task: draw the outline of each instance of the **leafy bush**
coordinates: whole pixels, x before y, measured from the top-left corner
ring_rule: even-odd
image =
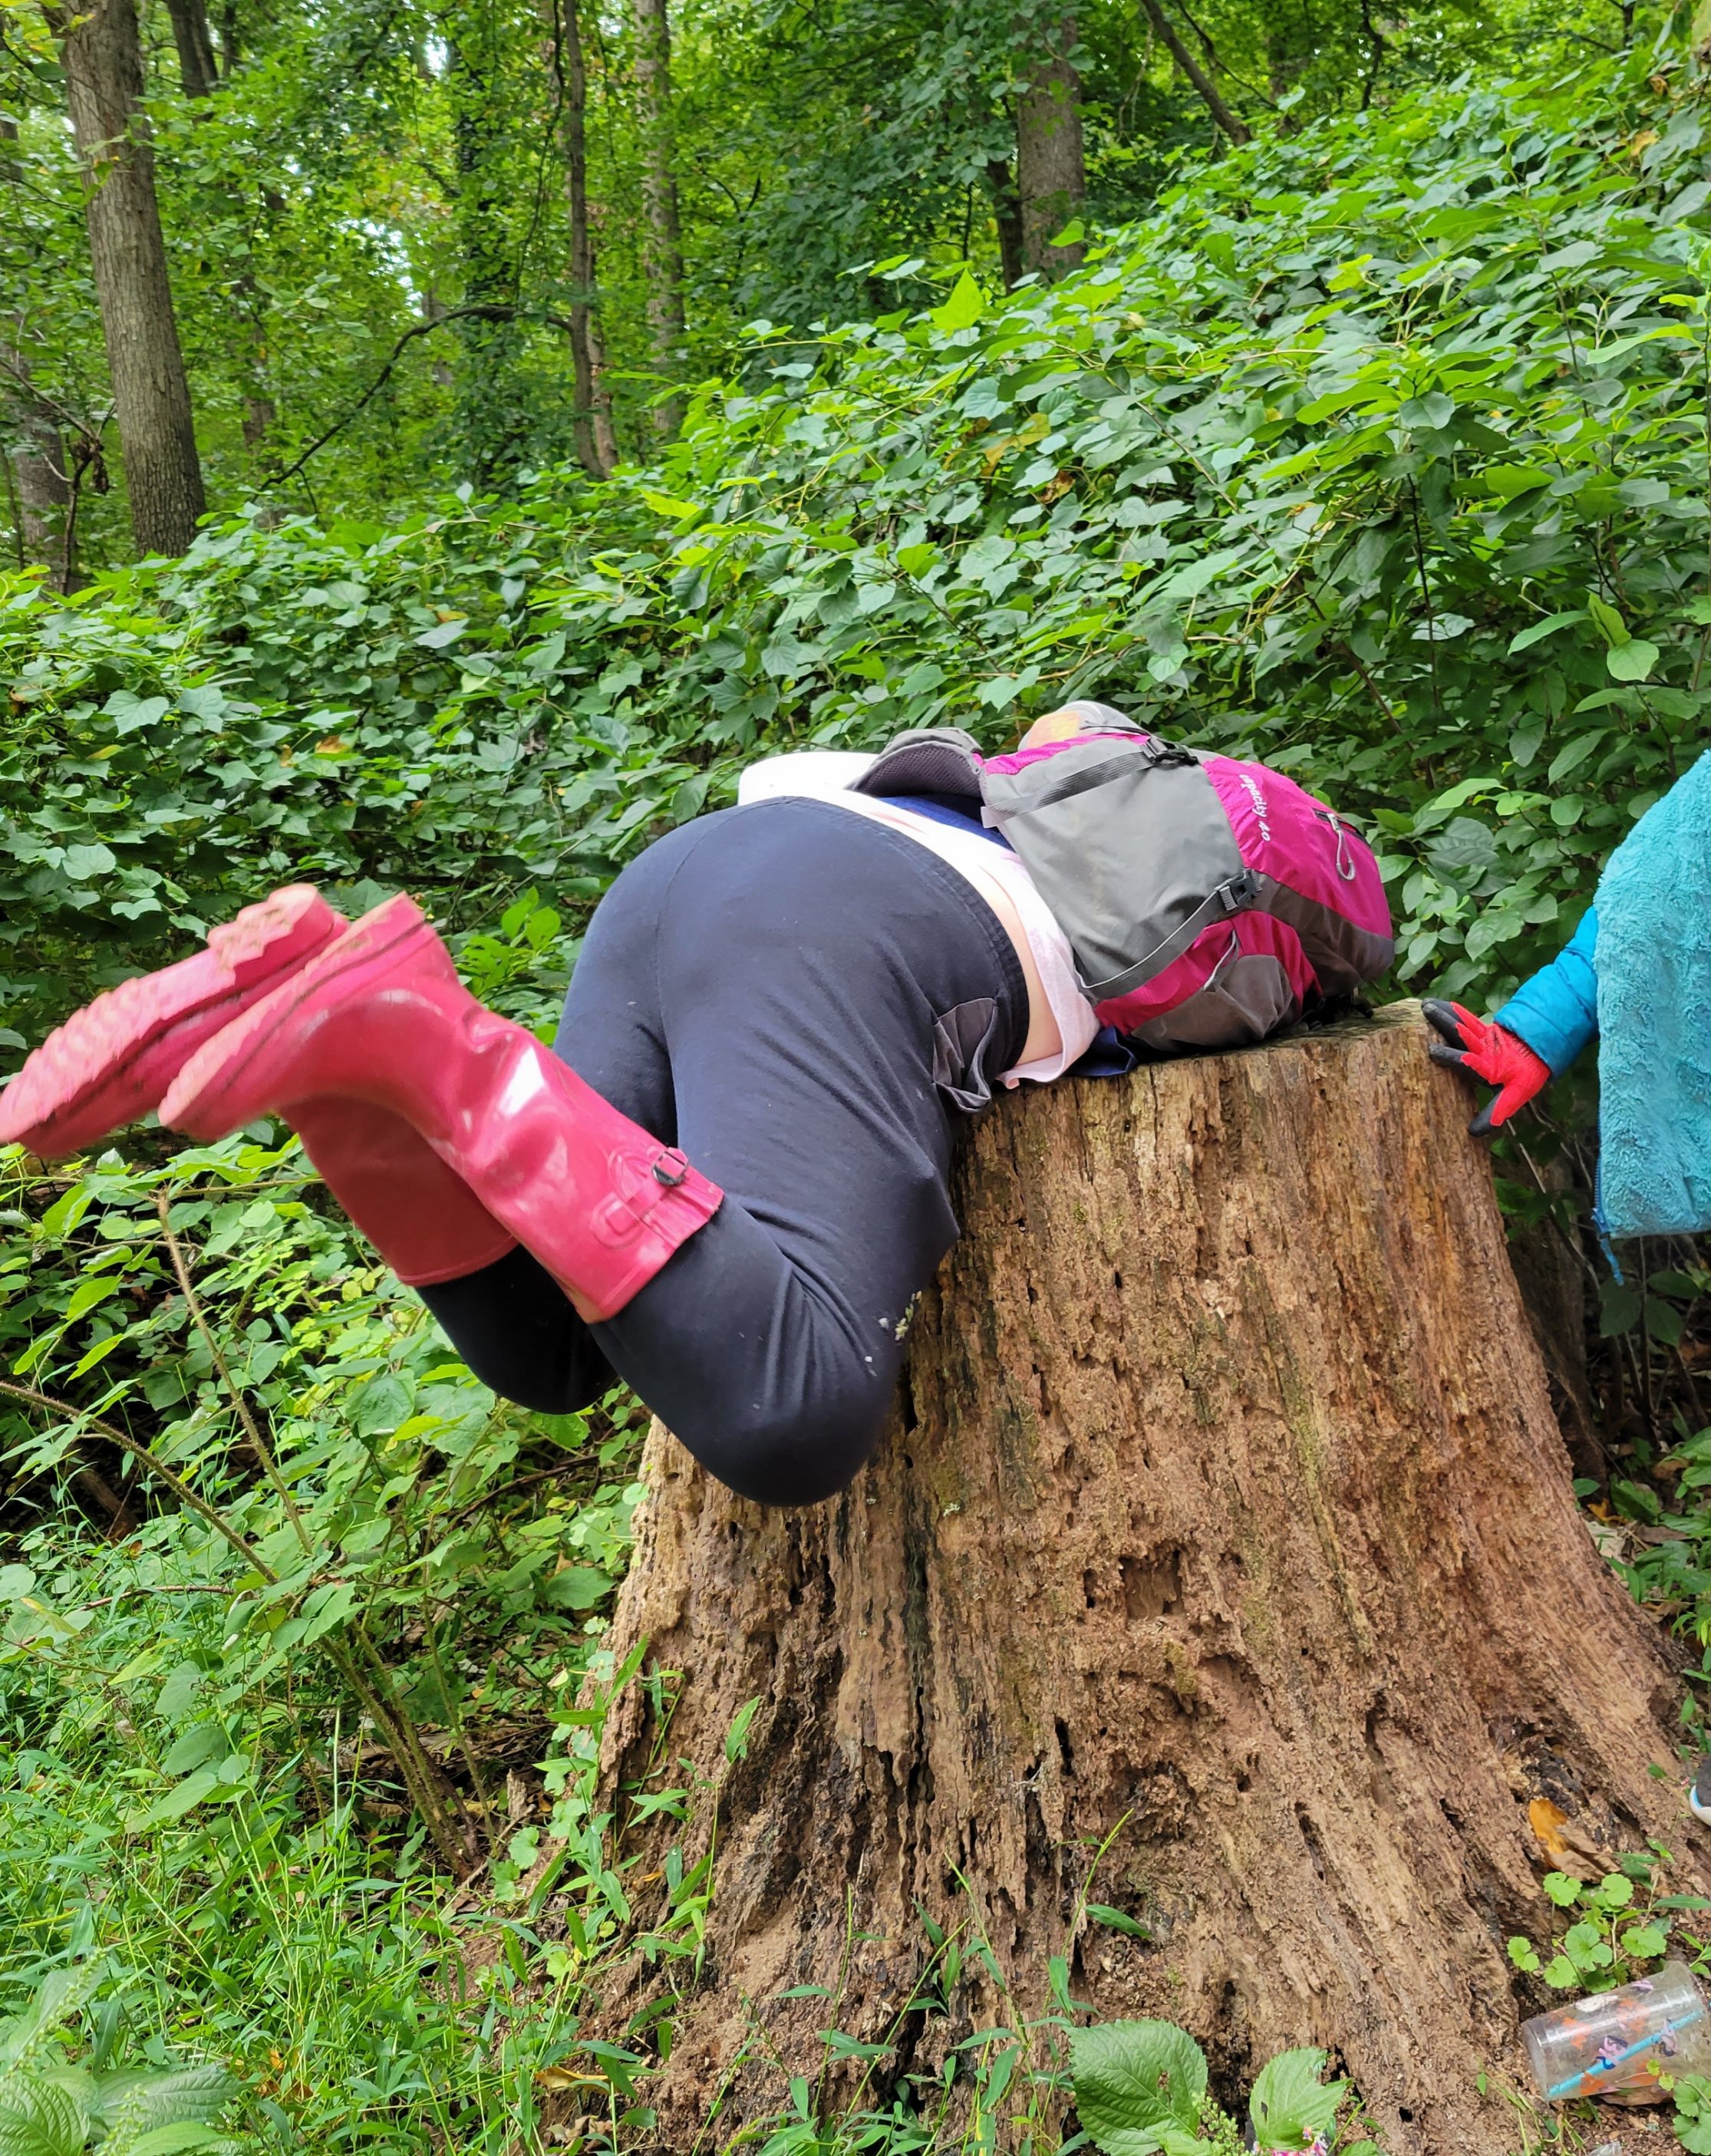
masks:
[[[170,2099],[220,2110],[245,2156],[357,2150],[398,2156],[431,2148],[509,2156],[536,2123],[551,2076],[596,2072],[576,2041],[583,2001],[642,1933],[629,1920],[632,1862],[619,1847],[612,1806],[594,1804],[593,1761],[608,1706],[635,1671],[591,1683],[567,1720],[541,1727],[537,1743],[551,1794],[515,1820],[502,1797],[489,1894],[459,1895],[400,1804],[371,1731],[309,1665],[224,1717],[247,1753],[246,1772],[193,1803],[171,1750],[215,1702],[187,1702],[182,1672],[217,1647],[228,1605],[218,1594],[172,1595],[146,1559],[62,1533],[35,1553],[43,1574],[19,1619],[58,1614],[59,1639],[44,1647],[18,1621],[0,1664],[0,1997],[42,2002],[0,2029],[0,2071],[15,2039],[32,2074],[58,2082],[117,2131],[121,2101],[152,2132]],[[685,1876],[645,1937],[655,1956],[694,1953],[706,1882]],[[45,2156],[45,2144],[6,2137],[11,2080],[0,2071],[0,2148],[8,2156]],[[172,2148],[214,2148],[185,2126]],[[131,2156],[170,2156],[167,2143],[142,2143]],[[550,1898],[552,1942],[541,1938]]]
[[[537,1419],[498,1402],[455,1358],[420,1306],[361,1253],[349,1226],[319,1210],[295,1140],[278,1147],[250,1137],[136,1168],[112,1156],[64,1178],[30,1173],[12,1152],[8,1248],[0,1261],[0,1337],[16,1375],[0,1381],[0,1421],[18,1499],[63,1474],[135,1535],[136,1569],[118,1591],[212,1595],[219,1619],[177,1667],[153,1671],[174,1736],[162,1763],[175,1779],[137,1811],[134,1830],[239,1796],[264,1769],[268,1702],[313,1651],[335,1691],[369,1714],[446,1862],[459,1861],[458,1837],[480,1839],[486,1792],[466,1727],[465,1701],[482,1690],[489,1709],[544,1726],[628,1558],[636,1409],[615,1394],[603,1414]],[[35,1655],[77,1670],[82,1619],[76,1600],[39,1592],[53,1529],[22,1537],[18,1562],[0,1569],[0,1603],[11,1606],[0,1663]],[[474,1785],[460,1803],[416,1738],[418,1723],[444,1732]],[[182,1510],[145,1518],[169,1489]]]
[[[1237,2156],[1246,2145],[1238,2126],[1207,2094],[1207,2061],[1199,2045],[1182,2029],[1160,2020],[1141,2020],[1097,2025],[1071,2032],[1070,2043],[1072,2082],[1078,2118],[1103,2156],[1192,2156],[1200,2150]],[[1254,2148],[1266,2156],[1296,2150],[1323,2156],[1349,2092],[1346,2082],[1321,2080],[1326,2054],[1304,2047],[1284,2051],[1261,2070],[1248,2104]],[[1370,2141],[1358,2145],[1373,2156]]]
[[[0,616],[11,715],[0,731],[0,911],[29,1031],[95,979],[157,957],[170,939],[289,875],[310,875],[361,901],[399,881],[428,891],[454,926],[480,925],[523,886],[584,904],[627,855],[663,826],[727,798],[736,764],[759,745],[871,743],[897,726],[955,719],[994,739],[1019,716],[1094,691],[1195,739],[1267,755],[1378,824],[1403,936],[1399,977],[1474,994],[1496,989],[1554,945],[1613,842],[1693,753],[1703,732],[1711,612],[1706,568],[1707,175],[1698,89],[1626,57],[1543,87],[1449,90],[1252,146],[1197,173],[1061,284],[989,300],[966,275],[935,310],[800,336],[758,325],[740,380],[708,385],[660,468],[595,487],[573,472],[542,474],[519,508],[461,501],[403,526],[226,524],[180,561],[115,574],[71,603],[15,580]]]
[[[235,2095],[238,2085],[222,2065],[195,2065],[153,2070],[109,2070],[123,2010],[121,1997],[109,1999],[86,2056],[73,2061],[61,2047],[61,2032],[81,2014],[110,1972],[99,1958],[57,1969],[44,1979],[23,2011],[0,2025],[0,2147],[10,2156],[76,2156],[95,2138],[106,2156],[185,2156],[199,2150],[209,2156],[235,2156],[237,2144],[216,2132],[214,2123]]]
[[[1545,1896],[1556,1908],[1573,1913],[1557,1951],[1546,1961],[1525,1936],[1512,1936],[1507,1943],[1510,1961],[1523,1972],[1539,1974],[1552,1989],[1596,1993],[1631,1982],[1669,1952],[1671,1928],[1683,1910],[1702,1911],[1711,1906],[1698,1897],[1662,1894],[1663,1856],[1657,1851],[1623,1859],[1624,1869],[1606,1874],[1595,1882],[1585,1882],[1556,1870],[1546,1873],[1542,1884]],[[1643,1896],[1636,1907],[1636,1885]]]

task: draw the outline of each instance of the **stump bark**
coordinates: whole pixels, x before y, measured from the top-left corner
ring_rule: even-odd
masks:
[[[665,1749],[707,1778],[688,1833],[701,1848],[717,1819],[717,1886],[704,1977],[681,2005],[671,2061],[654,2091],[662,2148],[688,2148],[716,2088],[726,2088],[716,2148],[789,2067],[814,2072],[829,2025],[866,2039],[891,2030],[926,1951],[922,1924],[979,1914],[1019,2012],[1046,2010],[1048,1957],[1066,1956],[1073,1992],[1102,2018],[1155,2013],[1184,2024],[1209,2051],[1215,2092],[1233,2104],[1276,2049],[1313,2042],[1352,2075],[1391,2156],[1502,2156],[1518,2139],[1502,2087],[1522,2086],[1517,2015],[1536,2006],[1505,1956],[1507,1934],[1547,1929],[1529,1800],[1548,1796],[1611,1853],[1657,1836],[1683,1860],[1672,1884],[1695,1885],[1700,1844],[1672,1738],[1678,1692],[1662,1643],[1592,1547],[1505,1249],[1486,1154],[1467,1138],[1464,1093],[1426,1058],[1416,1006],[1396,1005],[1370,1023],[1005,1099],[972,1136],[958,1168],[963,1237],[918,1309],[897,1414],[882,1453],[847,1493],[809,1512],[770,1513],[729,1496],[656,1429],[634,1561],[612,1641],[681,1676]],[[634,1691],[608,1727],[604,1764],[614,1784],[640,1772],[660,1733]],[[1095,1849],[1111,1837],[1090,1895],[1146,1928],[1141,1938],[1076,1917]],[[665,1981],[640,1963],[607,2004],[614,2033]],[[964,1979],[967,2025],[998,2010],[978,1961]],[[920,2068],[931,2034],[911,2021],[892,2066]],[[726,1732],[754,1699],[745,1753],[726,1759]],[[758,2030],[775,2056],[750,2066]]]

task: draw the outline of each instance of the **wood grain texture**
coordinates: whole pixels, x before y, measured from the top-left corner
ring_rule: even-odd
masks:
[[[1184,2022],[1209,2049],[1216,2092],[1232,2103],[1275,2049],[1319,2043],[1354,2076],[1393,2154],[1500,2156],[1517,2138],[1498,2085],[1519,2080],[1517,1990],[1503,1938],[1545,1922],[1527,1800],[1549,1794],[1611,1851],[1657,1835],[1698,1866],[1672,1735],[1678,1692],[1662,1645],[1591,1546],[1506,1253],[1486,1154],[1467,1140],[1463,1093],[1427,1060],[1416,1006],[1397,1006],[1376,1022],[1005,1099],[971,1137],[958,1170],[964,1236],[917,1311],[899,1412],[880,1458],[844,1496],[805,1513],[768,1512],[728,1496],[659,1430],[614,1640],[682,1676],[666,1748],[707,1778],[691,1843],[718,1823],[717,1889],[705,1980],[682,2004],[671,2064],[656,2095],[662,2148],[685,2147],[713,2088],[730,2076],[724,2134],[778,2073],[740,2063],[758,2029],[790,2065],[818,2062],[817,2030],[887,2030],[924,1955],[919,1909],[943,1922],[976,1905],[1021,2008],[1045,2007],[1048,1955],[1067,1954],[1075,1994],[1104,2016],[1155,2012]],[[1071,1922],[1094,1846],[1115,1832],[1092,1892],[1149,1927],[1148,1941]],[[607,1733],[607,1771],[635,1776],[658,1734],[633,1694]],[[607,2004],[614,2030],[658,1989],[661,1974],[639,1965]],[[722,1739],[738,1707],[758,1697],[746,1758],[727,1764]],[[901,2064],[919,2069],[943,2035],[911,2021]],[[994,2010],[978,1969],[962,1999],[967,2027]],[[840,2002],[776,2000],[804,1984],[842,1985]]]

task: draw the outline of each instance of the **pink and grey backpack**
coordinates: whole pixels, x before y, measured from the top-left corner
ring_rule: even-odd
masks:
[[[1328,998],[1348,995],[1385,972],[1394,952],[1390,911],[1373,853],[1352,828],[1290,778],[1267,766],[1170,745],[1106,705],[1071,705],[1083,731],[1070,740],[988,757],[961,729],[934,729],[899,736],[857,783],[856,790],[878,795],[938,792],[979,799],[985,821],[1013,846],[1070,942],[1083,990],[1102,1024],[1154,1050],[1215,1048],[1259,1040]]]

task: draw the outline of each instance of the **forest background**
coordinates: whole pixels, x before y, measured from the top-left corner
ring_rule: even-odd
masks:
[[[599,890],[650,836],[728,798],[740,764],[768,746],[868,746],[902,725],[956,721],[992,739],[1077,692],[1293,770],[1374,834],[1402,934],[1394,989],[1492,998],[1561,941],[1613,843],[1698,750],[1711,687],[1711,149],[1695,25],[1644,6],[1253,4],[684,6],[470,6],[7,3],[0,11],[0,1071],[95,988],[167,957],[272,883],[310,876],[350,911],[407,886],[429,902],[486,999],[547,1026]],[[711,1867],[635,1882],[623,1856],[624,1809],[693,1809],[693,1762],[602,1806],[589,1767],[607,1686],[599,1640],[628,1548],[640,1417],[625,1396],[555,1421],[496,1403],[327,1207],[286,1132],[261,1127],[216,1148],[173,1151],[157,1132],[63,1168],[0,1154],[5,1631],[0,1637],[0,1988],[26,2019],[0,2031],[0,2102],[59,2147],[458,2149],[646,2144],[646,2072],[671,2042],[672,1989],[696,1983]],[[1699,1396],[1711,1276],[1694,1248],[1659,1248],[1616,1284],[1584,1236],[1590,1096],[1569,1086],[1502,1152],[1499,1188],[1518,1227],[1566,1260],[1580,1347],[1563,1396],[1585,1496],[1611,1560],[1698,1656],[1711,1638],[1711,1435]],[[871,2069],[853,2105],[780,2080],[771,2150],[1057,2148],[1070,2138],[1071,1968],[1053,2026],[969,2031],[954,2090]],[[603,1969],[637,1951],[661,1965],[660,2012],[618,2044],[589,2034]],[[922,1946],[946,2019],[980,1928]]]

